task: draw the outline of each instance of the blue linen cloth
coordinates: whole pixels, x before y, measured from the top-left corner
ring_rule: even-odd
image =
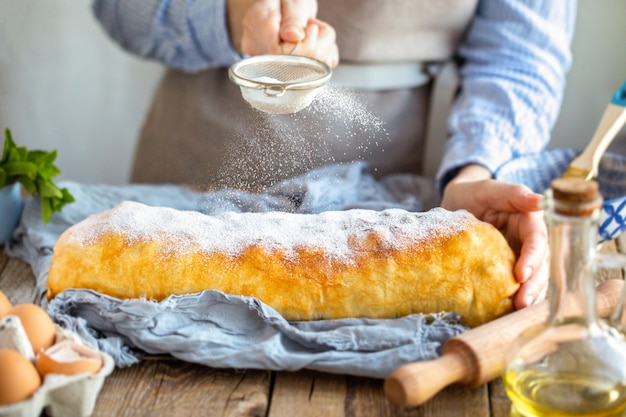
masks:
[[[305,368],[329,372],[383,378],[400,365],[409,362],[436,358],[443,342],[467,329],[456,314],[412,315],[390,320],[349,319],[303,322],[288,322],[275,311],[255,298],[229,295],[211,290],[180,296],[171,296],[159,303],[143,299],[121,300],[86,290],[67,290],[47,303],[44,297],[47,275],[53,254],[53,246],[63,231],[90,215],[110,208],[122,201],[131,200],[150,205],[197,211],[212,215],[227,211],[285,211],[304,213],[361,208],[380,210],[393,207],[423,212],[436,204],[433,181],[410,175],[396,175],[377,181],[368,174],[364,163],[358,163],[327,166],[282,182],[260,194],[230,190],[195,192],[175,185],[129,185],[123,186],[89,185],[72,182],[61,183],[76,197],[76,203],[67,206],[46,225],[41,222],[39,199],[32,199],[27,203],[19,226],[6,250],[9,255],[21,258],[32,266],[40,300],[54,320],[112,356],[119,367],[128,366],[140,360],[144,352],[151,354],[170,354],[177,358],[214,367],[296,370]]]

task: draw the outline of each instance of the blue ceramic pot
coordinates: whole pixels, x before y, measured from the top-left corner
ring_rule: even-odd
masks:
[[[8,241],[17,225],[22,212],[23,204],[20,192],[20,183],[14,183],[16,184],[9,185],[0,189],[0,245],[5,243]]]

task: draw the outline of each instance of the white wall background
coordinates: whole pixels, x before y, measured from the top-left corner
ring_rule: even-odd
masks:
[[[626,25],[623,21],[626,17],[626,0],[579,0],[576,30],[572,46],[574,61],[567,79],[567,85],[560,116],[553,132],[553,137],[550,147],[584,147],[589,142],[612,95],[626,80]],[[623,127],[609,150],[626,154],[626,127]],[[568,0],[552,0],[556,1],[570,1]]]
[[[92,15],[89,0],[0,0],[0,126],[4,142],[4,128],[9,127],[17,144],[35,149],[58,150],[57,164],[62,171],[57,180],[73,180],[90,183],[104,183],[119,184],[127,182],[135,141],[154,89],[162,73],[160,65],[139,59],[124,52],[105,34]]]
[[[144,61],[124,52],[108,38],[92,16],[89,0],[0,0],[0,128],[9,127],[19,145],[45,150],[58,149],[57,163],[63,172],[57,179],[96,183],[121,184],[127,182],[134,144],[153,91],[162,73],[159,64]],[[574,63],[569,76],[564,105],[553,136],[551,147],[584,147],[589,140],[614,90],[626,80],[626,24],[626,0],[579,0],[577,31],[573,43]],[[626,149],[626,133],[624,128],[614,148],[622,146]]]

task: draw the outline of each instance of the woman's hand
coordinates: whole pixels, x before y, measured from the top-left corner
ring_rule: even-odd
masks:
[[[516,309],[526,307],[544,298],[547,290],[549,270],[549,258],[547,230],[543,217],[541,202],[542,196],[533,192],[523,185],[507,183],[491,179],[490,173],[483,167],[476,165],[468,165],[446,186],[441,206],[449,210],[465,209],[480,219],[492,224],[501,231],[518,256],[514,271],[515,279],[522,284],[514,300]]]
[[[250,55],[290,53],[296,47],[294,54],[316,58],[327,63],[333,69],[339,61],[335,30],[325,22],[316,19],[317,9],[317,0],[229,0],[228,7],[229,23],[233,45],[240,48],[242,53]]]

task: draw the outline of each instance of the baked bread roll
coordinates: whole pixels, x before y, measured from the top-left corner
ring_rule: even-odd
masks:
[[[90,217],[68,229],[57,242],[48,279],[48,299],[69,288],[83,288],[120,298],[145,298],[159,300],[173,294],[180,295],[211,289],[235,295],[253,296],[272,307],[288,320],[334,319],[351,317],[392,318],[417,313],[458,312],[472,328],[512,311],[512,297],[519,287],[513,276],[514,253],[499,231],[464,211],[451,212],[438,208],[420,214],[397,209],[379,211],[359,209],[311,214],[293,214],[282,212],[256,213],[228,213],[218,216],[145,205],[133,202],[124,202],[112,209]]]

